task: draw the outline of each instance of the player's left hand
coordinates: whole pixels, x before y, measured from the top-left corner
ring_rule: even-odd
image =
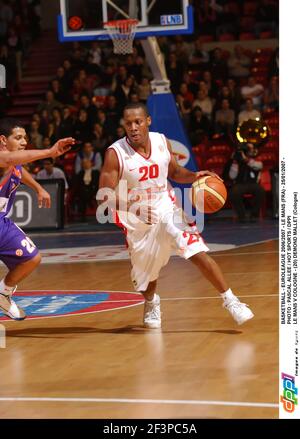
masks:
[[[46,208],[50,208],[51,206],[51,199],[50,195],[47,191],[42,188],[43,189],[40,189],[37,195],[38,195],[38,207],[40,208],[44,207]]]
[[[204,171],[200,171],[196,173],[196,177],[195,181],[202,177],[206,176],[210,176],[218,178],[221,181],[223,181],[221,177],[217,174],[214,172],[213,172],[206,170],[202,170]]]

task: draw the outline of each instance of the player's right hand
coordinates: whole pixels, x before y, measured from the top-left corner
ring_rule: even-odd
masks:
[[[52,147],[50,150],[52,159],[53,158],[55,158],[65,153],[71,149],[71,146],[75,144],[75,139],[71,137],[69,137],[67,138],[61,139],[56,142]]]

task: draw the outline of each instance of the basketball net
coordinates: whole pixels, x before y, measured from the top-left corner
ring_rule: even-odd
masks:
[[[117,54],[123,54],[121,55],[129,54],[133,52],[133,42],[137,25],[139,20],[133,19],[128,19],[124,20],[120,20],[110,21],[103,24],[113,42],[114,48],[114,53]]]

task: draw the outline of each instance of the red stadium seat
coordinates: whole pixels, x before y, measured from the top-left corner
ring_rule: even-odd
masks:
[[[239,40],[255,40],[255,35],[253,33],[249,32],[241,32],[239,36]]]
[[[214,41],[214,37],[211,35],[202,35],[199,37],[199,41],[203,43],[212,42]]]
[[[221,34],[218,39],[220,42],[233,41],[235,40],[235,36],[231,33],[223,33],[225,34]]]
[[[221,156],[226,158],[226,160],[230,157],[231,153],[231,149],[229,145],[223,144],[225,145],[213,145],[210,147],[209,148],[207,152],[207,159],[215,157]]]
[[[273,32],[271,31],[264,31],[260,33],[259,38],[262,39],[270,39],[274,37]]]
[[[258,4],[256,2],[250,1],[246,1],[243,6],[243,14],[247,16],[255,16],[257,10]]]
[[[277,156],[278,155],[272,152],[263,152],[258,155],[257,160],[259,160],[263,162],[263,165],[265,170],[269,170],[275,167],[275,166],[278,161]]]
[[[206,161],[205,168],[206,169],[207,169],[218,174],[220,176],[222,176],[224,168],[225,165],[227,161],[226,157],[222,156],[215,156],[210,158]]]

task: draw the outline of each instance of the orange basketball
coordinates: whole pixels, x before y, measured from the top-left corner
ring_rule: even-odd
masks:
[[[68,20],[68,25],[69,29],[74,30],[72,31],[80,30],[83,26],[83,20],[78,16],[71,16]]]
[[[202,212],[207,213],[212,213],[216,212],[221,209],[224,205],[226,201],[227,195],[227,191],[225,186],[222,181],[215,177],[205,176],[193,182],[191,190],[192,203],[196,209]]]

